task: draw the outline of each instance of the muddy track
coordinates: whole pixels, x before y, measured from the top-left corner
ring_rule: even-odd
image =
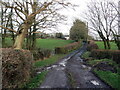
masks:
[[[39,88],[102,88],[106,89],[104,88],[110,89],[110,87],[103,82],[98,78],[91,72],[91,67],[90,67],[86,65],[84,65],[83,61],[80,57],[84,52],[86,49],[86,45],[84,45],[84,46],[70,54],[66,56],[58,62],[56,64],[46,68],[46,69],[48,68],[49,70],[49,71],[44,82],[43,82]]]

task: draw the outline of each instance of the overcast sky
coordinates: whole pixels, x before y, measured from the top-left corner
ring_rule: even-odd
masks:
[[[87,3],[91,0],[68,0],[73,4],[77,5],[79,6],[75,7],[75,10],[71,9],[62,9],[60,12],[61,14],[67,16],[67,21],[65,23],[67,24],[59,24],[56,29],[60,32],[64,33],[65,34],[69,34],[69,31],[73,23],[73,22],[76,18],[80,19],[84,21],[84,17],[83,19],[84,15],[84,11],[86,11]]]
[[[71,9],[62,9],[60,12],[61,14],[67,16],[67,21],[64,23],[60,24],[54,29],[53,30],[52,32],[50,31],[46,31],[50,33],[56,33],[55,32],[55,30],[56,30],[65,34],[69,34],[69,31],[72,25],[74,20],[77,19],[79,19],[85,22],[86,22],[84,18],[85,16],[85,14],[83,13],[87,12],[87,4],[92,0],[65,0],[72,3],[73,4],[78,5],[78,7],[75,7],[75,10]],[[118,2],[118,0],[114,0],[112,1]],[[102,0],[100,0],[100,1],[104,1]],[[112,0],[107,0],[110,1]],[[99,1],[97,0],[95,0],[97,1]]]
[[[72,4],[79,5],[78,7],[75,7],[75,10],[69,9],[65,9],[61,10],[61,14],[68,16],[67,17],[67,22],[66,20],[67,25],[65,24],[59,24],[56,29],[60,32],[64,33],[65,34],[69,34],[69,31],[73,23],[73,22],[76,18],[81,20],[84,21],[86,20],[84,19],[85,15],[84,12],[88,11],[87,10],[87,4],[92,0],[67,0],[70,1]],[[114,0],[116,2],[119,0]]]

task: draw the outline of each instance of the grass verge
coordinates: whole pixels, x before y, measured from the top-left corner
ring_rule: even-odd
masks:
[[[102,62],[108,62],[106,63],[115,67],[117,71],[117,73],[114,73],[110,71],[106,71],[98,70],[94,68],[93,71],[94,73],[109,85],[113,88],[117,88],[115,89],[120,90],[120,82],[119,84],[120,80],[120,70],[119,66],[116,62],[111,59],[90,59],[92,60],[88,60],[86,63],[92,66],[96,65]],[[86,51],[88,52],[86,52],[81,56],[86,59],[88,58],[92,58],[90,56],[90,52]]]
[[[24,87],[24,88],[28,89],[32,88],[31,89],[33,88],[37,88],[44,80],[48,72],[49,71],[44,71],[42,72],[36,76],[30,79],[30,82],[27,83]]]
[[[116,63],[110,59],[96,59],[98,60],[94,59],[96,60],[91,60],[87,62],[89,64],[93,66],[98,64],[102,62],[108,62],[108,64],[112,65],[116,65]]]
[[[107,64],[114,66],[116,69],[118,74],[120,74],[120,70],[119,66],[116,62],[111,59],[100,59],[96,60],[93,60],[87,61],[87,65],[88,64],[92,66],[94,66],[102,62],[107,62]]]
[[[109,71],[103,71],[99,70],[98,72],[98,70],[94,70],[94,71],[100,78],[106,82],[112,87],[118,89],[116,90],[120,90],[120,75],[117,73],[113,73]]]
[[[24,88],[29,88],[27,89],[32,88],[36,88],[41,85],[41,84],[44,80],[48,72],[49,71],[43,71],[43,72],[34,77],[30,79],[29,83],[26,84]],[[57,54],[49,58],[42,61],[36,61],[34,64],[34,66],[35,68],[47,66],[55,63],[61,58],[67,55],[68,54]]]
[[[118,66],[118,64],[115,64],[117,63],[110,59],[100,59],[98,60],[92,60],[87,62],[88,64],[93,66],[98,64],[102,62],[106,62],[110,65],[114,66],[117,70],[117,73],[114,73],[110,71],[107,71],[97,70],[94,68],[93,72],[97,74],[98,78],[99,77],[109,85],[113,88],[117,88],[115,89],[120,90],[120,82],[119,84],[120,80],[120,70]]]
[[[67,55],[68,54],[57,54],[53,56],[52,56],[49,58],[42,61],[36,61],[34,64],[35,67],[42,67],[50,65],[55,63],[61,58]]]

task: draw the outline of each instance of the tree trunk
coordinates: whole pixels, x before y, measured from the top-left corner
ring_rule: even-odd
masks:
[[[30,27],[29,39],[29,45],[30,43],[29,48],[30,51],[32,48],[32,38],[31,31],[32,33],[32,28]]]
[[[13,31],[12,33],[12,37],[13,43],[14,45],[15,40],[15,36]]]
[[[115,42],[117,43],[118,50],[120,50],[120,41]]]
[[[32,47],[31,44],[32,46],[31,41],[32,41],[31,38],[31,31],[28,36],[27,34],[26,40],[27,38],[26,43],[26,48],[29,50],[31,50]]]
[[[104,44],[104,48],[107,49],[107,45],[105,40],[103,40]]]
[[[30,46],[29,41],[29,35],[27,35],[26,38],[26,49],[29,49]]]
[[[32,40],[32,49],[35,49],[36,47],[36,33],[33,33],[32,37],[33,35]],[[35,14],[34,21],[33,32],[36,32],[37,29],[36,28],[37,25],[36,24],[35,18],[36,16]]]
[[[107,46],[108,48],[106,49],[110,49],[111,48],[109,40],[107,38],[106,43],[107,41]]]
[[[22,28],[19,32],[19,33],[16,38],[14,45],[14,48],[17,49],[22,49],[23,44],[25,36],[26,35],[29,28],[29,24],[25,24],[21,25],[21,27]]]
[[[118,36],[115,37],[114,35],[115,42],[118,48],[119,51],[120,49],[120,41]]]
[[[33,33],[33,37],[32,40],[33,38],[32,42],[33,40],[32,44],[32,48],[35,49],[36,47],[36,33]]]

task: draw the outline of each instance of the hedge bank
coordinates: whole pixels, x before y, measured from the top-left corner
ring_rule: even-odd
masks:
[[[120,64],[120,50],[105,50],[95,49],[91,51],[91,56],[94,58],[98,59],[102,59],[107,58],[108,59],[112,59],[119,64]]]
[[[2,76],[3,78],[2,83],[2,87],[5,88],[20,88],[24,83],[28,81],[31,75],[32,67],[32,62],[33,58],[30,52],[31,51],[25,50],[16,50],[9,48],[1,48],[2,52]]]
[[[80,47],[80,42],[76,42],[69,44],[62,47],[56,47],[55,49],[55,53],[58,54],[65,54],[72,50],[74,50]]]
[[[92,51],[94,49],[98,49],[98,45],[92,40],[89,40],[88,42],[87,49],[88,51]]]

